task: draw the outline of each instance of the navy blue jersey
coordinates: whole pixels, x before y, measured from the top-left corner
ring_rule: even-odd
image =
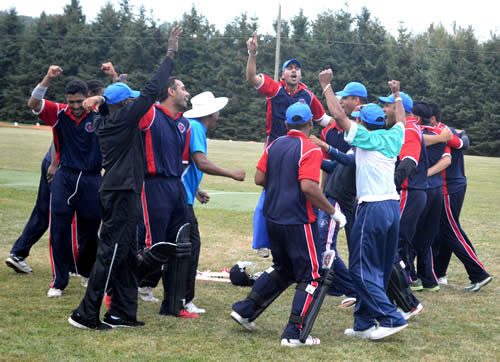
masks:
[[[173,117],[169,111],[156,103],[140,121],[140,127],[143,131],[143,138],[146,154],[146,174],[151,176],[154,175],[160,175],[170,177],[181,177],[183,170],[183,158],[186,152],[189,152],[190,122],[180,113]]]
[[[440,159],[446,155],[450,156],[450,148],[447,144],[443,142],[444,143],[438,143],[427,147],[428,159],[428,166],[430,167],[437,163]],[[441,173],[434,174],[436,175],[428,177],[428,188],[432,188],[439,187],[443,185],[443,177]],[[441,129],[431,126],[421,126],[423,134],[437,135],[441,133]]]
[[[443,192],[445,195],[457,192],[463,189],[463,188],[467,183],[465,175],[464,166],[464,154],[462,149],[451,148],[451,159],[452,161],[449,167],[442,171],[442,176],[444,177]],[[456,135],[456,131],[450,127],[451,131]]]
[[[293,95],[288,89],[284,81],[276,82],[267,75],[263,74],[263,83],[257,90],[267,98],[267,124],[266,131],[268,138],[266,145],[278,138],[287,134],[287,129],[285,124],[286,116],[286,111],[289,106],[297,102],[303,102],[309,106],[313,115],[313,120],[321,120],[325,115],[324,108],[314,94],[302,83],[300,83],[297,92]]]
[[[345,131],[337,126],[336,121],[334,123],[323,129],[321,133],[321,140],[327,143],[341,152],[345,153],[352,147],[345,141],[344,134],[345,136]],[[324,150],[323,152],[324,158],[329,158]]]
[[[278,224],[292,225],[312,223],[317,219],[312,205],[300,188],[300,180],[309,179],[319,183],[322,157],[321,150],[316,146],[301,132],[297,130],[290,130],[287,135],[277,139],[266,148],[257,166],[258,169],[265,173],[265,186],[266,192],[264,204],[264,214],[268,220]]]
[[[404,160],[405,158],[409,158],[415,162],[417,166],[415,170],[411,174],[401,185],[401,189],[416,189],[425,190],[427,186],[428,159],[427,150],[423,136],[422,131],[413,118],[407,118],[405,128],[405,141],[402,147],[398,158],[398,162]]]
[[[74,170],[88,172],[100,172],[102,165],[102,158],[97,137],[94,132],[93,122],[96,112],[86,112],[78,121],[72,113],[68,105],[43,100],[41,111],[36,115],[45,123],[52,126],[54,140],[57,156],[57,160],[61,167],[69,168]]]

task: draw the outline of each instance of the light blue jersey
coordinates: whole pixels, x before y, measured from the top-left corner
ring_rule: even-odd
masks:
[[[198,169],[193,160],[184,171],[182,176],[182,180],[186,190],[188,204],[193,206],[195,197],[203,176],[203,172]],[[191,132],[189,150],[190,157],[196,152],[201,152],[207,155],[207,150],[206,127],[197,119],[189,119],[191,126]]]

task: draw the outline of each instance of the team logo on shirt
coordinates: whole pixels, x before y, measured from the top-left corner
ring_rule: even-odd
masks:
[[[183,123],[178,123],[177,125],[179,130],[180,130],[181,133],[185,133],[183,132],[187,129],[186,128]]]
[[[306,103],[305,99],[301,98],[298,100],[298,103]]]
[[[94,130],[93,123],[90,121],[85,124],[85,128],[86,132],[91,133],[93,133]]]

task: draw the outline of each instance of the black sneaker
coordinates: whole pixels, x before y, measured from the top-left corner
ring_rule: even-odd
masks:
[[[93,330],[107,330],[112,328],[112,327],[104,323],[103,323],[99,320],[93,322],[83,319],[79,313],[75,310],[72,314],[68,319],[68,322],[73,326],[77,328]]]
[[[118,317],[111,316],[110,314],[106,313],[103,319],[103,323],[108,325],[109,327],[114,328],[131,328],[144,326],[146,324],[142,321],[132,320],[125,320]]]

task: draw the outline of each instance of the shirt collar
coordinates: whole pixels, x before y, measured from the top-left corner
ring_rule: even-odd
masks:
[[[293,95],[287,86],[285,80],[283,79],[281,79],[281,84],[287,93],[288,94],[291,96],[292,96],[297,93],[301,90],[303,89],[307,89],[307,86],[301,82],[299,82],[297,90]]]
[[[183,115],[183,112],[179,112],[174,116],[172,116],[170,112],[164,107],[160,104],[155,104],[154,106],[160,109],[168,116],[174,120],[178,119],[179,118]]]
[[[90,113],[87,111],[79,118],[81,119],[77,119],[72,112],[68,104],[64,113],[70,117],[72,119],[78,124]]]
[[[302,131],[294,129],[288,131],[287,136],[293,137],[297,138],[308,139],[308,138]]]

